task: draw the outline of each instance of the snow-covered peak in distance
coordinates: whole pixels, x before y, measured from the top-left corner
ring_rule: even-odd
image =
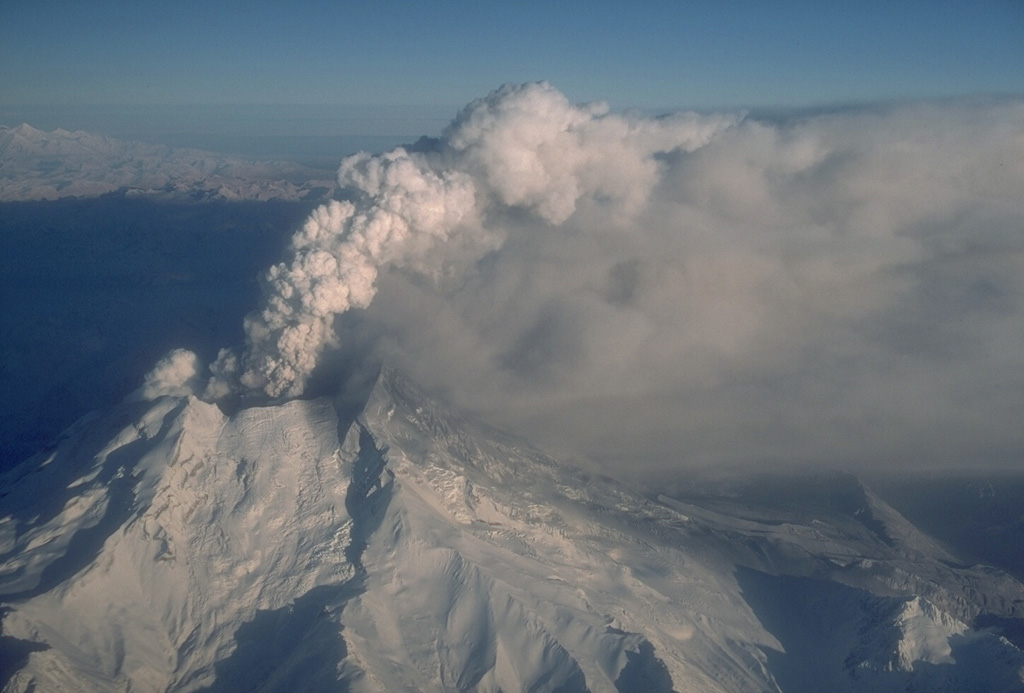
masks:
[[[1024,653],[997,632],[971,627],[980,618],[1019,619],[1024,586],[994,568],[957,566],[947,554],[861,485],[847,481],[835,492],[842,502],[822,503],[806,515],[734,495],[728,503],[642,495],[606,478],[573,469],[453,413],[395,372],[385,368],[359,406],[331,396],[244,409],[230,415],[191,396],[126,402],[110,412],[80,421],[55,444],[0,480],[0,600],[3,610],[1,685],[5,691],[142,690],[570,691],[1019,690]]]
[[[81,131],[70,132],[60,129],[48,132],[23,124],[16,127],[0,127],[0,202],[59,199],[66,197],[91,197],[118,191],[136,194],[151,194],[197,200],[209,199],[252,200],[282,199],[295,200],[321,196],[333,187],[333,181],[323,179],[323,172],[286,162],[254,162],[196,149],[179,149],[113,138]]]

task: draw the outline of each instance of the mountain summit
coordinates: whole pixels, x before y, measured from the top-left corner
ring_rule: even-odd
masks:
[[[1024,586],[1001,571],[962,566],[859,483],[847,478],[816,482],[817,503],[800,512],[735,491],[714,501],[642,495],[611,480],[576,470],[452,413],[387,368],[356,408],[339,396],[224,412],[191,396],[126,402],[110,412],[81,420],[55,444],[0,479],[0,683],[5,691],[477,690],[538,691],[1021,690],[1024,653],[995,631],[971,626],[1020,618]]]

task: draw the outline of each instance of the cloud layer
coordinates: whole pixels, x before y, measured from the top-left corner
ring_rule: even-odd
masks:
[[[599,105],[575,106],[547,83],[504,87],[467,106],[437,140],[377,157],[358,155],[343,161],[338,179],[351,195],[318,209],[294,238],[291,256],[266,274],[266,306],[246,319],[247,347],[223,352],[207,395],[215,397],[241,385],[273,397],[301,395],[325,355],[350,343],[371,344],[422,382],[505,427],[622,469],[671,469],[689,465],[778,462],[866,465],[1014,464],[1024,450],[1019,414],[1024,393],[1024,104],[1016,102],[917,104],[767,119],[728,114],[649,117],[611,113]],[[358,320],[335,319],[352,308],[367,309]]]

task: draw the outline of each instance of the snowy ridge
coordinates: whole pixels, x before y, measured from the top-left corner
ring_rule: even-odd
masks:
[[[251,162],[210,152],[125,141],[81,131],[71,132],[60,129],[48,133],[23,124],[16,127],[0,127],[0,202],[55,199],[67,197],[91,197],[119,191],[135,194],[157,194],[188,199],[266,200],[279,199],[296,200],[318,195],[333,187],[333,182],[299,165],[285,162]]]
[[[952,568],[949,555],[859,484],[832,486],[834,499],[801,515],[737,492],[724,501],[644,496],[612,481],[558,464],[536,451],[456,416],[387,368],[354,419],[339,397],[244,409],[230,416],[192,397],[133,402],[75,425],[55,446],[12,471],[0,483],[0,588],[2,690],[294,690],[779,691],[827,683],[830,690],[1020,690],[1024,654],[995,632],[970,627],[979,613],[1019,619],[1024,586],[993,568]]]

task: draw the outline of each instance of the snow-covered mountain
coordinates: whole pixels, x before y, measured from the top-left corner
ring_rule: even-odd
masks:
[[[81,131],[70,132],[60,129],[48,133],[23,124],[16,127],[0,127],[0,202],[55,199],[67,197],[90,197],[121,190],[132,193],[154,194],[191,199],[265,200],[270,199],[298,200],[322,195],[333,186],[333,181],[324,179],[323,172],[286,162],[255,162],[194,149],[181,149],[117,139]]]
[[[1024,653],[995,630],[974,623],[1009,623],[1022,617],[1024,586],[998,569],[962,566],[865,487],[847,477],[811,480],[812,503],[794,506],[766,485],[703,488],[652,497],[561,463],[454,415],[394,372],[385,369],[366,396],[298,400],[226,413],[191,396],[127,401],[111,412],[82,419],[49,449],[4,476],[0,501],[0,671],[4,691],[384,690],[583,691],[1022,690]]]

